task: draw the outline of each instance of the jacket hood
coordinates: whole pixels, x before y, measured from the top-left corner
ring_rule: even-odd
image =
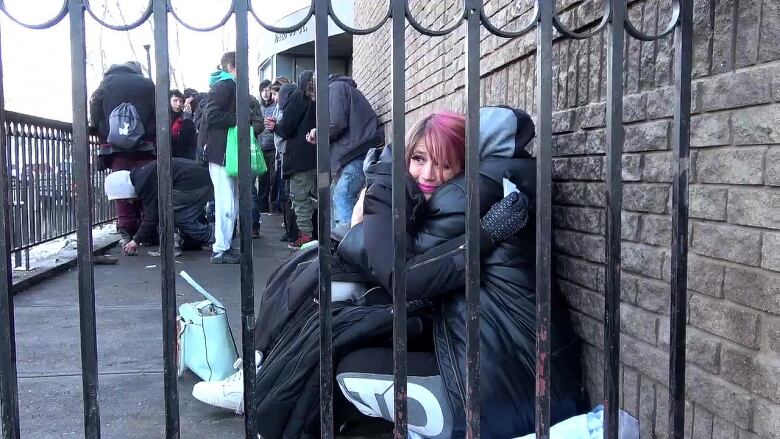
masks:
[[[278,94],[277,107],[278,108],[283,110],[291,94],[297,90],[297,86],[294,84],[284,84],[280,89]]]
[[[110,66],[105,73],[105,75],[120,73],[130,73],[142,75],[142,70],[141,65],[136,61],[129,61],[122,64],[115,64]]]
[[[490,158],[529,158],[532,156],[524,149],[535,135],[535,128],[532,118],[524,111],[508,107],[482,107],[480,111],[480,159],[483,161]]]
[[[208,83],[209,81],[209,86],[213,86],[215,84],[220,81],[227,80],[234,80],[235,82],[235,77],[231,74],[221,70],[212,73],[209,78]]]
[[[338,82],[342,82],[347,84],[354,88],[357,88],[357,85],[353,78],[345,75],[337,74],[331,74],[328,79],[328,83],[331,84]]]

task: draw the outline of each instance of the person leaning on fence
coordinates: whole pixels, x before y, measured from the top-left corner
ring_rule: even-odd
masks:
[[[178,157],[193,160],[196,158],[197,131],[192,120],[185,118],[183,109],[185,100],[184,94],[178,90],[175,89],[170,91],[169,95],[170,115],[171,151],[172,157]]]
[[[100,143],[97,166],[98,170],[110,169],[111,171],[128,170],[153,160],[156,154],[155,137],[156,132],[155,117],[155,85],[151,80],[142,76],[140,64],[134,60],[123,64],[112,65],[106,72],[102,81],[91,97],[89,106],[90,114],[90,134],[97,135]],[[122,237],[123,244],[129,242],[137,231],[141,221],[141,206],[136,200],[117,200],[115,204],[117,217],[117,227]]]
[[[181,158],[171,158],[172,200],[174,225],[183,241],[182,248],[196,248],[213,243],[213,230],[205,220],[203,207],[212,195],[212,186],[208,171],[193,160]],[[157,162],[153,161],[128,171],[122,170],[113,172],[107,175],[105,181],[105,192],[109,200],[126,199],[139,199],[143,206],[143,219],[137,232],[130,241],[123,246],[123,252],[127,255],[137,255],[138,243],[147,242],[158,239],[158,191]]]
[[[353,210],[365,181],[362,169],[363,160],[368,150],[384,144],[384,132],[379,122],[379,118],[369,102],[358,88],[356,83],[351,77],[332,73],[328,78],[329,87],[329,125],[330,165],[334,179],[331,187],[332,209],[332,229],[349,224]],[[316,89],[315,80],[299,86],[305,88],[307,97],[316,102]],[[312,143],[316,143],[316,130],[312,130],[308,138]]]
[[[236,70],[235,52],[226,52],[221,59],[220,69],[212,74],[209,79],[210,90],[201,129],[205,131],[205,156],[214,189],[215,227],[215,239],[212,249],[211,262],[217,264],[238,264],[240,261],[238,253],[231,248],[233,235],[238,212],[238,201],[237,178],[227,175],[225,165],[228,128],[236,125],[236,87],[235,78]]]
[[[316,193],[316,149],[306,139],[307,134],[316,125],[314,104],[305,96],[301,88],[292,84],[286,84],[281,87],[279,94],[279,110],[281,117],[270,124],[270,128],[279,136],[282,156],[282,174],[284,179],[289,180],[289,192],[298,232],[297,236],[291,236],[290,248],[299,248],[304,244],[313,240],[313,226],[312,217],[315,211],[316,204],[313,199]],[[311,82],[313,71],[303,71],[299,77],[299,84]]]

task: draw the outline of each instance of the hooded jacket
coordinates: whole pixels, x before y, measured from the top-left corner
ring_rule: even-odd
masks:
[[[136,151],[155,151],[154,145],[156,132],[155,103],[155,86],[151,79],[146,78],[142,75],[140,67],[134,61],[123,64],[113,65],[107,70],[101,83],[91,97],[89,106],[90,112],[90,126],[93,133],[97,134],[101,145],[100,155],[109,155],[115,151],[106,143],[109,132],[109,116],[116,107],[123,103],[133,104],[143,124],[144,130],[143,142],[136,147]]]
[[[486,234],[482,234],[480,291],[481,425],[484,438],[509,438],[532,432],[534,423],[535,337],[535,230],[532,224],[507,242],[493,243]],[[464,240],[465,224],[465,180],[462,175],[441,186],[427,203],[413,180],[407,178],[407,272],[408,334],[413,335],[421,306],[433,311],[435,354],[456,421],[453,437],[465,436],[466,358],[466,321]],[[266,356],[256,384],[257,405],[254,410],[265,437],[301,437],[301,427],[318,407],[316,305],[311,302],[317,291],[318,267],[313,250],[299,255],[279,269],[266,288],[256,326],[256,346]],[[389,149],[381,155],[368,157],[364,222],[350,229],[339,245],[331,269],[334,281],[350,276],[383,286],[369,291],[392,292],[392,235],[388,232],[392,220]],[[481,164],[479,188],[482,215],[503,197],[503,178],[509,179],[531,199],[535,194],[535,162],[524,149],[535,133],[529,115],[515,110],[494,107],[481,110]],[[552,422],[577,414],[582,397],[578,338],[570,330],[567,315],[556,293],[553,299],[552,326]],[[369,295],[359,301],[333,303],[334,365],[346,353],[391,336],[392,309]]]
[[[213,163],[224,167],[228,127],[236,126],[236,86],[234,77],[225,71],[218,71],[211,74],[209,81],[210,89],[209,96],[204,113],[201,129],[205,131],[206,162]]]
[[[481,425],[483,437],[492,438],[516,437],[533,431],[534,418],[536,298],[535,293],[535,227],[530,221],[527,227],[506,242],[492,242],[486,234],[482,233],[480,291]],[[434,302],[434,342],[439,367],[457,421],[452,437],[461,437],[465,434],[466,364],[465,234],[466,182],[462,174],[438,188],[421,212],[411,195],[407,200],[408,248],[406,280],[407,300],[427,299]],[[503,198],[503,179],[511,180],[530,200],[535,197],[536,161],[523,149],[534,136],[533,123],[527,113],[506,108],[490,107],[480,110],[480,217],[484,216],[491,206]],[[392,243],[388,232],[392,217],[389,173],[372,172],[383,165],[381,161],[368,164],[363,226],[351,229],[338,249],[338,253],[388,289],[392,289]],[[552,302],[552,365],[550,379],[552,386],[552,423],[577,414],[583,400],[578,339],[573,332],[561,297],[554,290]],[[414,187],[407,187],[407,193],[414,193]]]
[[[278,107],[281,115],[276,124],[275,133],[285,142],[281,149],[282,157],[282,178],[289,178],[292,174],[309,170],[316,168],[316,146],[306,141],[306,134],[316,126],[315,109],[314,103],[305,96],[301,87],[289,84],[285,84],[280,90]],[[310,73],[310,71],[301,73],[301,78]]]
[[[329,77],[329,112],[330,116],[329,135],[331,150],[331,172],[337,172],[347,164],[356,159],[362,159],[370,149],[384,144],[384,132],[379,123],[378,116],[366,98],[357,88],[357,84],[351,77],[332,73]]]

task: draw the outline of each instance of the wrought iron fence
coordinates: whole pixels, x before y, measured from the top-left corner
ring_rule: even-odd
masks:
[[[8,176],[9,204],[11,236],[11,250],[14,255],[14,262],[17,267],[23,264],[22,257],[24,253],[24,266],[29,268],[29,249],[35,246],[76,232],[76,213],[72,150],[72,124],[14,112],[7,111],[4,124],[5,136],[6,172]],[[105,223],[114,219],[113,209],[101,189],[106,172],[95,171],[96,167],[91,165],[91,193],[93,197],[92,210],[93,225]],[[94,164],[97,160],[98,142],[94,137],[89,140],[90,163]]]
[[[537,137],[536,250],[536,433],[539,438],[550,437],[550,339],[551,255],[552,72],[554,31],[568,38],[583,39],[604,31],[607,39],[606,235],[605,380],[605,437],[616,438],[618,431],[621,160],[623,146],[622,105],[624,35],[650,42],[674,32],[675,76],[673,152],[673,209],[669,400],[669,437],[682,438],[684,427],[684,396],[689,140],[693,0],[672,0],[672,17],[659,35],[645,35],[628,20],[626,1],[604,0],[604,19],[586,34],[566,28],[555,12],[555,0],[535,0],[533,19],[520,30],[505,30],[494,25],[486,14],[481,0],[463,0],[463,12],[445,29],[427,29],[412,16],[408,0],[390,0],[386,13],[371,28],[355,29],[336,17],[329,0],[312,0],[308,14],[294,26],[278,27],[261,21],[249,0],[233,0],[227,13],[213,26],[201,28],[184,23],[168,0],[150,0],[145,12],[133,23],[118,25],[102,22],[92,10],[89,0],[65,0],[57,16],[42,24],[17,23],[32,29],[49,28],[69,15],[73,85],[73,145],[88,144],[86,91],[85,12],[105,27],[125,31],[138,27],[151,17],[154,24],[159,191],[161,214],[163,336],[166,437],[179,438],[179,418],[174,355],[176,300],[173,259],[168,91],[169,87],[168,14],[188,29],[205,32],[222,26],[234,15],[236,28],[237,114],[240,142],[248,143],[248,19],[250,15],[266,30],[285,34],[300,29],[313,17],[316,28],[315,57],[317,93],[316,118],[318,132],[328,132],[328,18],[353,35],[370,34],[391,21],[392,89],[392,142],[404,144],[405,28],[407,23],[423,35],[443,36],[465,25],[467,142],[466,178],[468,191],[467,222],[467,398],[466,403],[467,437],[480,437],[479,375],[479,193],[477,189],[478,166],[480,29],[505,38],[517,38],[536,31],[536,109]],[[91,234],[93,207],[89,149],[74,147],[72,159],[77,210],[79,284],[85,437],[100,438],[100,419],[97,394],[97,356]],[[19,438],[14,329],[9,256],[12,250],[10,208],[13,203],[8,190],[12,176],[7,167],[0,167],[0,230],[0,256],[7,262],[1,266],[4,282],[0,290],[0,397],[4,438]],[[250,178],[248,150],[240,150],[241,301],[244,368],[245,407],[253,407],[254,363],[254,301],[250,211]],[[405,222],[393,223],[394,248],[394,310],[395,438],[406,438],[406,293],[404,289]],[[330,240],[319,241],[320,367],[320,409],[323,437],[333,437],[330,251]],[[328,135],[317,136],[318,229],[322,237],[330,230],[330,174]],[[393,149],[393,188],[403,187],[403,148]],[[392,199],[395,218],[406,218],[403,191],[394,190]],[[246,438],[256,438],[251,409],[245,415]],[[0,160],[8,164],[8,148],[0,148]],[[0,106],[0,120],[10,117]],[[4,2],[0,1],[0,8],[8,15]]]

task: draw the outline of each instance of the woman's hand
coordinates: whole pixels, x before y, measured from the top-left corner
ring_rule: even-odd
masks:
[[[130,240],[123,248],[123,253],[128,256],[133,256],[137,255],[138,244],[133,240]]]
[[[305,138],[307,142],[312,144],[316,144],[317,140],[316,142],[317,137],[316,128],[314,128],[307,133]]]
[[[357,224],[363,222],[364,212],[364,203],[366,188],[364,187],[359,194],[358,199],[353,209],[352,216],[350,224],[350,227],[354,227]]]
[[[503,242],[515,235],[526,226],[529,217],[530,203],[528,198],[521,192],[512,192],[503,199],[492,206],[486,214],[481,220],[481,226],[490,236],[496,242]]]

